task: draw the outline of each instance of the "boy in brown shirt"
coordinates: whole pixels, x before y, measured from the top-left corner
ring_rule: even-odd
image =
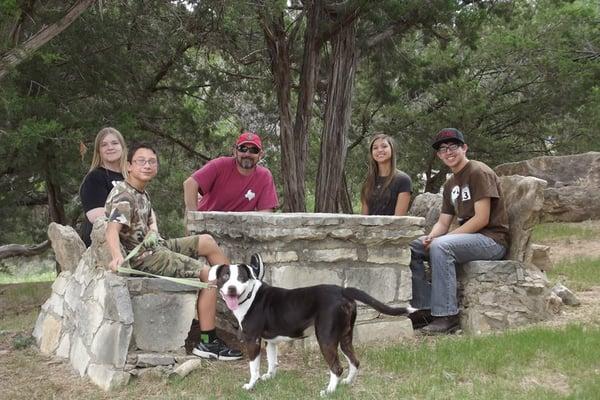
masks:
[[[450,168],[453,174],[443,186],[443,201],[440,217],[429,234],[411,242],[411,263],[413,296],[410,305],[420,310],[409,315],[416,329],[424,325],[422,332],[429,334],[455,332],[459,327],[456,274],[456,265],[475,260],[498,260],[504,256],[508,247],[508,219],[497,175],[484,163],[467,159],[466,154],[468,147],[461,132],[453,128],[441,129],[435,137],[432,145],[441,161]],[[428,260],[431,268],[431,283],[425,278],[424,260]],[[456,217],[458,228],[450,231],[450,227]]]

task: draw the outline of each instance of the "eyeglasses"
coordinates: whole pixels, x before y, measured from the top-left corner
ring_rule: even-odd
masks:
[[[131,161],[136,165],[142,167],[146,165],[147,164],[151,167],[155,167],[158,163],[159,162],[155,159],[147,159],[149,160],[143,159],[135,159]]]
[[[440,146],[437,151],[438,154],[443,154],[448,152],[452,152],[456,151],[459,147],[462,147],[462,145],[454,143],[453,143],[446,146]]]
[[[237,151],[241,153],[246,153],[248,152],[252,154],[259,154],[261,150],[256,147],[250,147],[243,145],[241,145],[237,147]]]

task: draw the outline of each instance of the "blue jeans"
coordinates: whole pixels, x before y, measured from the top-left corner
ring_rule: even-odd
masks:
[[[448,234],[436,238],[431,242],[428,251],[424,249],[422,237],[411,242],[410,246],[411,250],[412,292],[411,306],[418,309],[431,309],[432,316],[448,316],[458,314],[457,286],[456,269],[457,265],[476,260],[497,260],[502,259],[506,252],[506,248],[485,235],[478,233],[474,234]],[[431,282],[425,277],[424,260],[428,260],[431,268]]]

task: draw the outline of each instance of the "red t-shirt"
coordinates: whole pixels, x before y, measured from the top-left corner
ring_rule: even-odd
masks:
[[[209,162],[195,172],[192,176],[198,184],[202,197],[198,205],[198,211],[254,211],[277,208],[278,204],[277,194],[271,172],[265,167],[257,166],[253,173],[247,176],[241,175],[237,169],[235,157],[220,157]]]

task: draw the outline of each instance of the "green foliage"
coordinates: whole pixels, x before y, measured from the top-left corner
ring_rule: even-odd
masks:
[[[129,142],[143,140],[158,146],[161,156],[159,175],[149,188],[164,236],[173,237],[183,234],[182,182],[207,159],[228,154],[240,128],[259,130],[268,150],[264,164],[272,170],[280,195],[287,171],[280,171],[278,109],[270,60],[260,19],[282,11],[286,31],[290,36],[291,113],[295,112],[303,50],[304,15],[281,0],[262,2],[190,2],[194,9],[179,2],[150,1],[104,2],[102,12],[94,6],[64,32],[37,51],[0,82],[0,223],[18,229],[0,230],[0,242],[39,242],[44,239],[49,214],[35,210],[48,203],[51,189],[56,188],[55,204],[66,213],[66,223],[77,225],[82,216],[77,199],[78,187],[89,166],[94,136],[103,126],[116,126]],[[362,5],[356,25],[360,57],[354,86],[352,124],[347,136],[352,146],[346,162],[346,178],[356,212],[360,188],[366,172],[368,136],[381,129],[395,137],[398,143],[398,167],[412,176],[416,191],[438,189],[446,173],[429,148],[430,137],[442,127],[456,126],[466,133],[470,157],[495,165],[543,154],[566,154],[600,149],[595,133],[600,123],[599,7],[592,0],[558,1],[465,2],[437,0],[425,8],[419,0],[385,2],[350,2],[346,5]],[[312,203],[325,104],[329,48],[325,45],[310,130],[307,160],[307,201]],[[14,45],[9,39],[22,3],[12,0],[0,0],[0,55]],[[64,13],[62,5],[35,3],[35,17],[21,27],[21,40]],[[82,142],[90,149],[83,157],[78,151]]]

